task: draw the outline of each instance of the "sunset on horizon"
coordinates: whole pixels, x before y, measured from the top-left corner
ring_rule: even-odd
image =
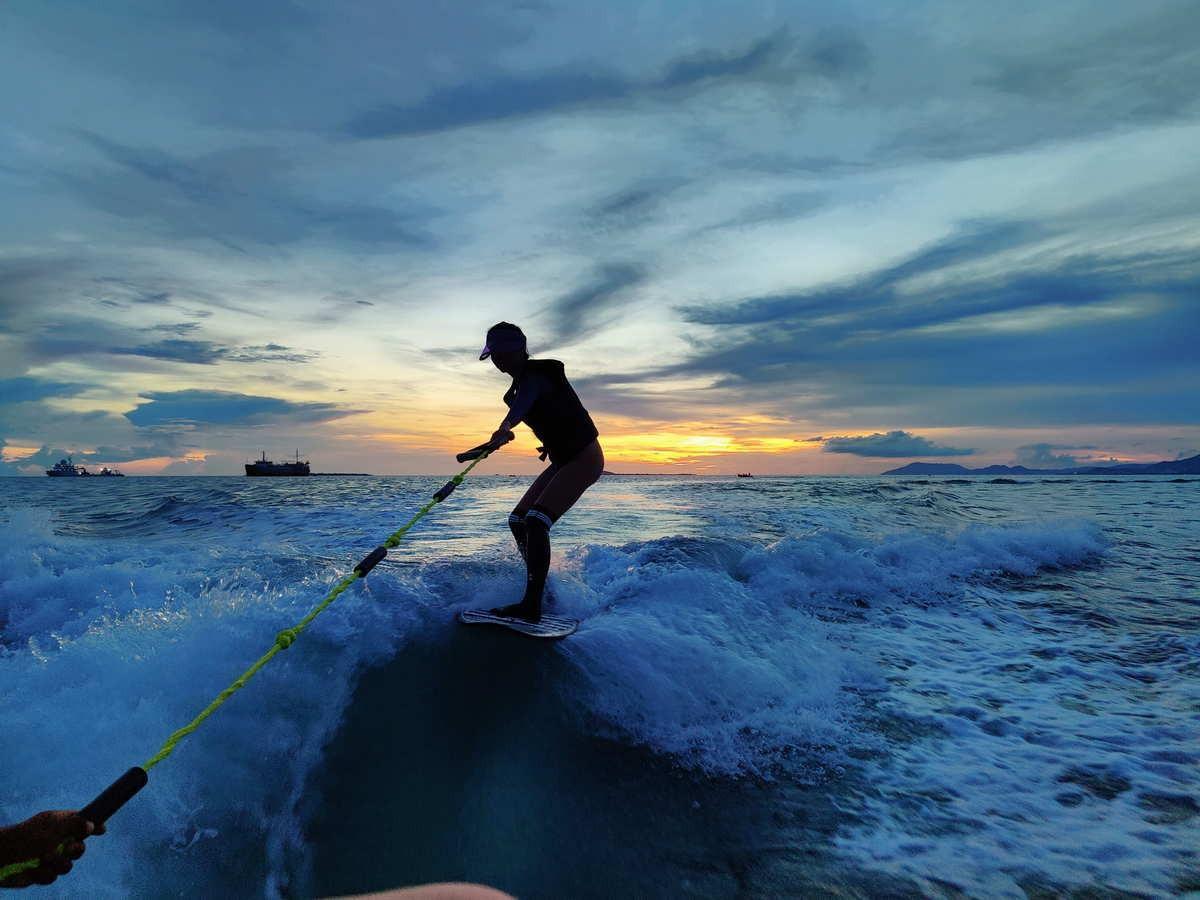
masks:
[[[492,4],[471,11],[271,3],[246,12],[224,4],[97,7],[23,4],[0,36],[7,93],[0,189],[6,198],[0,226],[0,451],[5,474],[37,474],[63,456],[136,474],[239,474],[244,461],[299,453],[327,472],[449,473],[454,453],[487,437],[501,417],[507,380],[476,360],[486,328],[503,319],[524,327],[533,357],[559,358],[604,435],[613,471],[794,474],[874,473],[914,460],[1042,465],[1173,460],[1200,452],[1193,386],[1200,369],[1196,258],[1200,226],[1194,93],[1180,25],[1192,17],[1168,3],[1159,16],[1103,5],[1069,31],[1073,3],[977,28],[966,8],[911,5],[801,6],[781,17],[772,5],[641,7],[636,39],[618,29],[589,29],[586,8]],[[536,472],[535,439],[523,428],[491,470]],[[1180,91],[1161,93],[1157,67],[1178,68]]]

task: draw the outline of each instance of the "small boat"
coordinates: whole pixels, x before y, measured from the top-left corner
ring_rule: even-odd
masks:
[[[276,463],[266,458],[264,451],[260,460],[245,464],[245,472],[247,476],[307,476],[311,474],[308,460],[300,461],[297,449],[295,462],[288,462]]]
[[[125,474],[116,469],[105,466],[97,473],[94,473],[99,477],[124,477]]]
[[[737,477],[742,478],[747,478],[752,477],[754,476],[750,473],[737,473]]]

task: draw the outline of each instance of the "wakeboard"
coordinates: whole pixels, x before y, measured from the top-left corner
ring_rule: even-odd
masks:
[[[460,611],[458,618],[463,624],[484,624],[501,626],[531,637],[554,639],[563,638],[575,632],[579,624],[578,620],[551,615],[543,614],[539,622],[535,623],[518,618],[495,615],[486,610],[470,609]]]

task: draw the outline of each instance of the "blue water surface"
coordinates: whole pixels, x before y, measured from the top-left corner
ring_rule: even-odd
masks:
[[[1104,889],[1151,895],[1182,893],[1200,886],[1200,480],[1169,478],[737,478],[604,476],[552,530],[554,608],[582,620],[577,635],[551,645],[453,622],[457,609],[517,600],[525,578],[505,520],[530,479],[474,474],[373,571],[182,745],[48,896],[326,896],[435,880],[476,879],[526,898],[640,896],[1023,896]],[[121,479],[0,478],[0,821],[16,821],[44,808],[77,807],[188,721],[446,480],[438,477],[266,479],[132,477]]]

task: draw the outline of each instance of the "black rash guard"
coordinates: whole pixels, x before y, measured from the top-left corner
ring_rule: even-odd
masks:
[[[511,427],[518,422],[526,422],[548,452],[551,463],[563,465],[598,437],[598,432],[590,416],[566,378],[563,363],[557,360],[528,359],[519,378],[515,379],[503,398],[510,410],[501,427]]]
[[[549,385],[541,375],[535,372],[524,371],[519,382],[515,379],[509,391],[505,396],[505,401],[511,408],[500,427],[511,429],[524,420],[538,396],[548,389]]]

